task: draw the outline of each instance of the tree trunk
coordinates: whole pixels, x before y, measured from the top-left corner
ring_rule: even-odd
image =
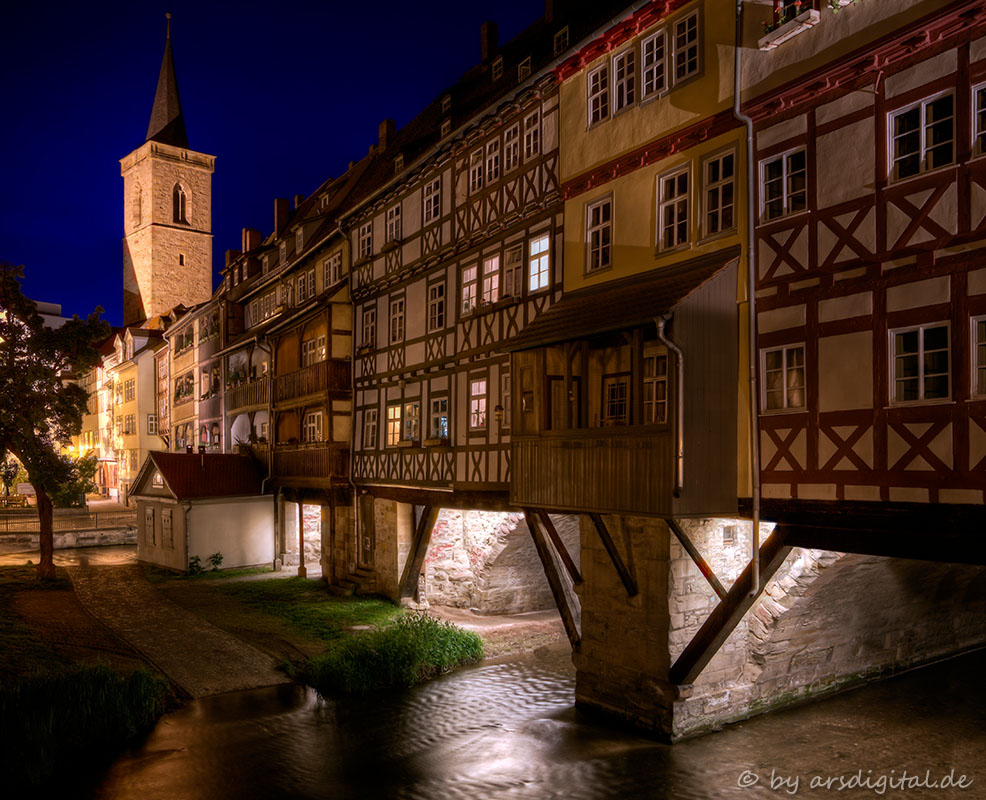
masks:
[[[55,576],[55,567],[53,561],[53,508],[51,500],[43,489],[36,485],[37,508],[40,526],[40,558],[37,570],[38,580],[53,580]]]

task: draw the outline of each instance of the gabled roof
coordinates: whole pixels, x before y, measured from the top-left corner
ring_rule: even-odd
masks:
[[[604,284],[591,286],[569,293],[539,316],[519,334],[506,342],[504,349],[511,352],[618,331],[627,330],[653,322],[657,317],[670,313],[684,300],[739,256],[741,248],[737,245],[673,265]]]
[[[262,493],[262,480],[252,459],[247,456],[212,453],[202,454],[172,453],[151,451],[145,461],[130,493],[139,496],[141,488],[146,485],[154,471],[160,472],[164,480],[165,486],[176,500],[258,495]]]
[[[170,36],[170,12],[168,16],[168,31],[164,53],[146,138],[146,141],[154,141],[182,148],[189,148],[186,129],[181,108]]]

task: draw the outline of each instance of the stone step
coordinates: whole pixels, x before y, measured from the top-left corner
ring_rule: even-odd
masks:
[[[341,597],[350,597],[354,595],[356,586],[349,581],[341,581],[337,584],[329,585],[328,590],[331,595]],[[349,584],[345,586],[341,584]]]

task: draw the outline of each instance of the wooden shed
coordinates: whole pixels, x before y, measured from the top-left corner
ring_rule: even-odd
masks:
[[[262,494],[262,479],[253,460],[246,456],[214,453],[198,454],[150,452],[129,492],[137,505],[139,561],[187,572],[191,560],[198,557],[203,567],[208,567],[209,557],[216,553],[222,554],[222,569],[273,564],[275,543],[274,506],[272,496]]]

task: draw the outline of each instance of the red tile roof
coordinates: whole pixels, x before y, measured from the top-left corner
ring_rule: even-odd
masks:
[[[231,454],[189,454],[152,451],[148,456],[161,473],[167,486],[178,500],[217,497],[257,495],[261,494],[261,478],[252,459],[247,456]]]

